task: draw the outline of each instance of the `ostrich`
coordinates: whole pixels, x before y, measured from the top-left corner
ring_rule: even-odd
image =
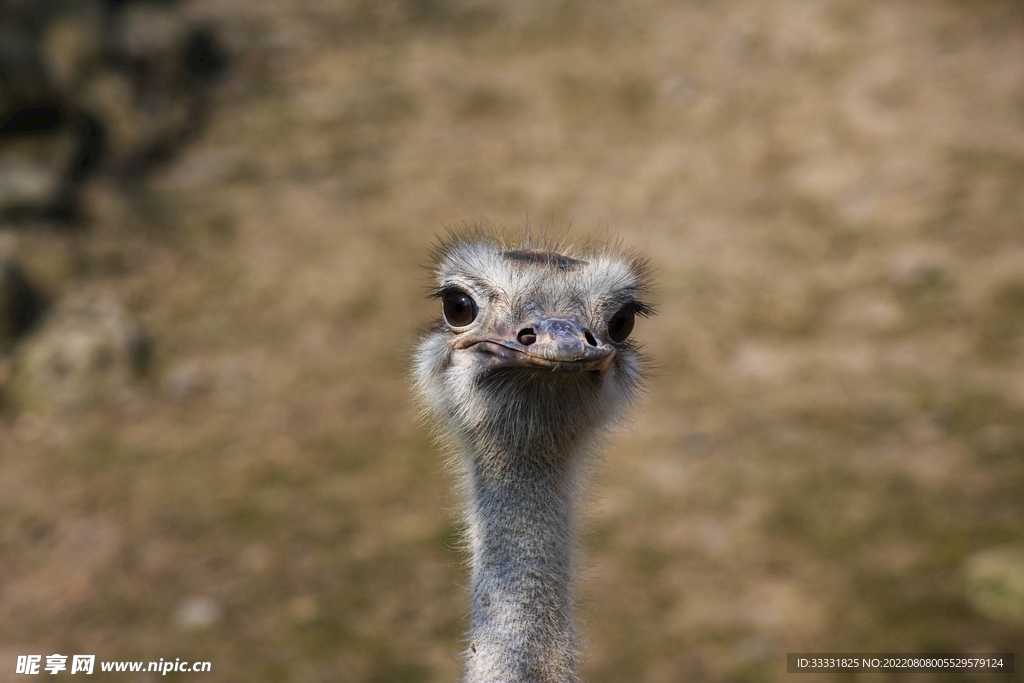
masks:
[[[643,356],[630,337],[636,316],[653,312],[640,298],[649,289],[646,260],[622,247],[583,248],[562,254],[529,242],[509,246],[497,237],[481,231],[470,235],[450,234],[434,251],[436,286],[434,296],[441,301],[442,315],[425,333],[416,350],[413,380],[426,417],[434,424],[437,437],[454,453],[465,501],[466,542],[471,555],[470,614],[465,683],[575,683],[577,661],[571,589],[574,559],[575,498],[579,492],[582,475],[600,443],[636,398],[642,382]]]

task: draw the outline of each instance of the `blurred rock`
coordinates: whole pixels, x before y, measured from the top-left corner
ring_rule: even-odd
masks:
[[[57,132],[46,131],[42,134],[21,134],[4,132],[6,128],[12,127],[12,122],[8,121],[4,129],[0,129],[0,215],[15,216],[26,214],[45,214],[51,212],[61,205],[66,189],[67,173],[77,148],[73,132],[68,129]],[[34,115],[39,124],[33,124],[28,120],[33,114],[22,109],[23,120],[21,125],[48,125],[47,118],[56,115],[44,110],[37,111]]]
[[[51,93],[44,64],[40,56],[33,35],[24,19],[8,9],[4,5],[0,5],[0,105],[5,113],[11,111],[20,103],[45,100]]]
[[[178,626],[187,631],[205,630],[216,624],[221,619],[221,607],[212,599],[200,597],[192,597],[182,601],[175,610],[175,620]]]
[[[172,156],[203,124],[209,99],[209,86],[225,67],[228,59],[212,28],[190,24],[177,1],[102,2],[98,0],[36,0],[32,2],[0,2],[0,215],[12,218],[46,218],[69,222],[79,218],[79,184],[102,167],[123,182],[137,182],[150,168]]]
[[[1024,546],[1007,546],[980,552],[971,557],[966,564],[967,586],[967,593],[974,607],[980,612],[993,619],[1015,623],[1024,623]]]
[[[102,59],[104,29],[102,8],[98,1],[80,0],[59,14],[44,27],[40,40],[41,55],[50,76],[58,88],[73,93]]]
[[[134,104],[135,93],[133,84],[128,75],[116,72],[102,73],[91,80],[83,90],[82,103],[103,120],[106,127],[106,138],[107,150],[114,159],[126,157],[144,141],[142,115]]]
[[[43,163],[36,163],[30,160],[19,162],[0,160],[0,206],[7,214],[12,210],[37,208],[45,208],[58,196],[62,179]]]
[[[114,44],[133,60],[157,63],[162,59],[173,58],[183,44],[189,29],[187,22],[174,6],[164,2],[138,1],[128,5],[115,19]]]
[[[92,404],[129,400],[136,395],[138,379],[148,366],[151,345],[146,335],[124,308],[112,300],[85,294],[71,296],[60,302],[44,320],[38,330],[20,344],[15,357],[10,390],[11,402],[20,409],[47,412],[86,407]]]
[[[45,298],[29,281],[19,263],[13,258],[5,258],[0,254],[0,352],[7,350],[17,338],[29,331],[43,313],[45,306]]]

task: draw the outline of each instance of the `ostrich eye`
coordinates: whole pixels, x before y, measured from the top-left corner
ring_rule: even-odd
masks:
[[[446,321],[451,327],[463,327],[469,325],[475,320],[478,310],[475,301],[467,294],[460,290],[452,289],[444,292],[442,296],[443,314]]]
[[[632,306],[625,306],[612,316],[608,323],[608,330],[609,338],[614,342],[620,343],[626,340],[629,336],[633,329],[635,321],[635,312]]]

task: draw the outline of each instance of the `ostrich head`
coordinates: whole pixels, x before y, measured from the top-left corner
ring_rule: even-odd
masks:
[[[631,336],[636,316],[648,315],[652,309],[640,299],[648,289],[648,270],[645,259],[621,247],[588,248],[563,254],[529,244],[509,246],[492,237],[478,235],[468,238],[452,236],[435,250],[435,297],[440,300],[441,315],[430,328],[416,353],[415,385],[428,411],[441,422],[441,434],[476,452],[515,454],[525,459],[536,453],[567,453],[604,432],[619,419],[638,394],[642,381],[643,356]]]
[[[417,391],[438,433],[458,456],[466,505],[466,541],[471,554],[471,601],[466,683],[570,683],[576,680],[576,642],[572,621],[572,578],[576,493],[581,468],[602,437],[634,400],[641,385],[643,358],[631,336],[636,316],[652,312],[641,298],[647,289],[647,266],[640,256],[617,247],[571,249],[563,253],[531,243],[510,245],[480,233],[468,237],[450,236],[435,251],[436,294],[442,314],[428,330],[417,349],[414,376]]]

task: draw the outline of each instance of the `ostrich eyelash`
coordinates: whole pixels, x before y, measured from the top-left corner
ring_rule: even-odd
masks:
[[[633,301],[630,305],[634,313],[645,318],[649,317],[655,314],[656,310],[652,305],[639,301]]]

